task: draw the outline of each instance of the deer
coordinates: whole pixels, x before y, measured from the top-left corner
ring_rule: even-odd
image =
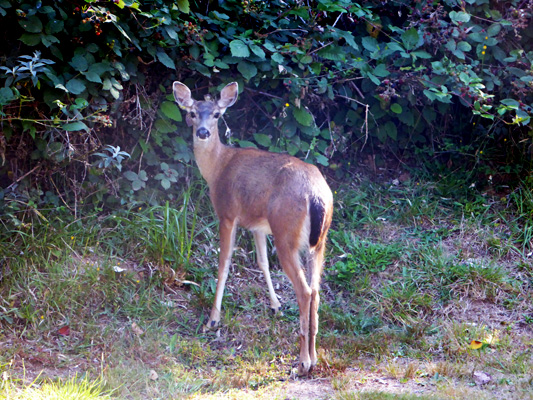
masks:
[[[202,101],[193,100],[189,87],[177,80],[173,85],[174,98],[180,108],[186,112],[186,123],[193,128],[193,151],[200,173],[207,183],[211,202],[219,221],[219,232],[220,242],[218,274],[214,303],[206,325],[206,329],[215,329],[219,326],[224,288],[228,277],[235,240],[237,227],[242,227],[252,232],[254,238],[257,262],[264,275],[269,294],[271,309],[276,313],[281,311],[281,305],[273,286],[269,270],[266,235],[272,235],[282,269],[292,283],[298,304],[300,328],[299,333],[300,348],[298,376],[308,375],[317,364],[316,339],[319,321],[318,310],[320,298],[319,291],[327,233],[331,223],[333,208],[333,195],[325,179],[317,167],[287,154],[270,152],[254,148],[240,148],[224,145],[219,138],[218,122],[228,107],[232,106],[237,100],[239,90],[236,82],[229,83],[220,92],[220,99],[214,100],[208,96]]]

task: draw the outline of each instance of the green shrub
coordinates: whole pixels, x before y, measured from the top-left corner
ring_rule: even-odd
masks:
[[[530,127],[533,99],[531,11],[522,7],[524,2],[489,3],[485,0],[430,2],[364,2],[321,0],[311,2],[247,0],[207,1],[126,0],[104,1],[0,0],[3,46],[0,75],[0,208],[13,201],[40,206],[50,201],[47,192],[60,196],[60,202],[74,208],[111,206],[137,201],[155,205],[176,197],[179,182],[190,177],[190,133],[169,91],[172,80],[180,79],[193,88],[196,97],[216,90],[229,81],[237,81],[242,89],[238,106],[227,115],[226,123],[239,131],[229,139],[233,144],[286,152],[328,166],[341,177],[362,152],[372,153],[373,167],[383,165],[391,154],[403,162],[424,161],[432,170],[448,173],[455,168],[475,169],[470,179],[491,176],[494,183],[508,183],[510,177],[527,175],[532,168]]]

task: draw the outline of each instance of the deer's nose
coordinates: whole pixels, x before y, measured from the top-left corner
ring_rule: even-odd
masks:
[[[207,140],[205,139],[209,138],[210,134],[209,130],[203,127],[201,127],[197,129],[196,134],[197,137],[202,140]]]

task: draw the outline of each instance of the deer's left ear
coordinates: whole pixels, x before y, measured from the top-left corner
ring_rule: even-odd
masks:
[[[232,82],[224,87],[221,92],[220,97],[217,103],[218,106],[224,113],[225,109],[231,106],[236,102],[238,95],[238,86],[237,82]]]

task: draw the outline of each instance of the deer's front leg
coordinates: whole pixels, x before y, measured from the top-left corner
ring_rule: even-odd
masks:
[[[220,222],[220,247],[219,260],[218,279],[215,296],[215,300],[211,312],[210,317],[206,325],[209,330],[217,327],[220,321],[221,307],[224,289],[229,272],[229,267],[231,262],[231,258],[234,245],[236,230],[236,221],[222,220]]]

